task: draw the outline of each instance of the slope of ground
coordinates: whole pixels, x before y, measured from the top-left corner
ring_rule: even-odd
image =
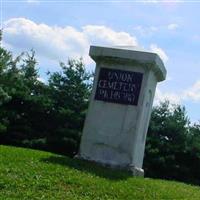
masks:
[[[145,199],[200,199],[200,187],[191,186],[181,183],[169,181],[130,177],[127,173],[106,169],[87,162],[71,159],[67,157],[45,152],[20,148],[4,146],[0,145],[0,199],[4,200],[11,199],[46,199],[44,200],[50,199],[55,200],[60,199],[64,200],[65,199],[74,200],[72,199],[86,200],[93,199],[97,200],[116,199],[122,200]]]

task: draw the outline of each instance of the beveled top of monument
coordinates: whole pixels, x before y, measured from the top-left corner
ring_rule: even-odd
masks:
[[[143,65],[143,66],[153,70],[156,75],[158,81],[162,81],[165,80],[166,76],[166,69],[161,59],[157,54],[137,47],[131,46],[124,46],[110,47],[90,46],[90,50],[89,54],[92,59],[96,61],[105,60],[118,61],[120,60],[125,63],[128,62],[138,63]]]

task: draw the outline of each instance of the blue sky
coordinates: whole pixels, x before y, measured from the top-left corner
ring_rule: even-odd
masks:
[[[23,0],[25,1],[2,0],[1,5],[1,25],[4,31],[3,44],[5,47],[17,54],[22,51],[26,51],[35,48],[40,70],[41,78],[45,78],[45,72],[49,70],[54,72],[59,70],[59,61],[66,61],[70,57],[76,58],[82,56],[86,65],[89,70],[93,70],[95,65],[88,56],[89,45],[136,45],[158,53],[163,60],[168,71],[167,80],[159,84],[157,89],[155,102],[168,98],[171,102],[178,103],[185,105],[189,116],[193,122],[200,120],[200,28],[199,24],[200,14],[200,1],[185,1],[181,2],[163,1],[117,1],[67,1]]]

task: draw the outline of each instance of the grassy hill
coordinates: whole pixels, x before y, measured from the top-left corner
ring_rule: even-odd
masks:
[[[1,146],[0,144],[0,200],[15,199],[50,199],[55,200],[59,199],[80,200],[96,199],[95,200],[118,199],[122,200],[145,199],[200,199],[200,187],[196,187],[176,182],[160,180],[156,180],[147,178],[137,178],[131,177],[126,173],[118,171],[110,170],[82,161],[70,159],[70,158],[50,153],[39,151],[13,147]]]

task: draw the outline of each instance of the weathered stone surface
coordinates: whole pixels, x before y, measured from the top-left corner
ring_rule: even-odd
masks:
[[[91,160],[96,162],[114,167],[122,168],[132,171],[133,175],[138,176],[144,175],[142,167],[143,161],[146,136],[157,82],[164,80],[166,76],[166,70],[162,61],[159,56],[151,52],[139,51],[116,48],[96,47],[91,45],[90,52],[90,56],[96,61],[96,67],[93,88],[88,111],[83,131],[79,153],[79,157],[87,160]]]

